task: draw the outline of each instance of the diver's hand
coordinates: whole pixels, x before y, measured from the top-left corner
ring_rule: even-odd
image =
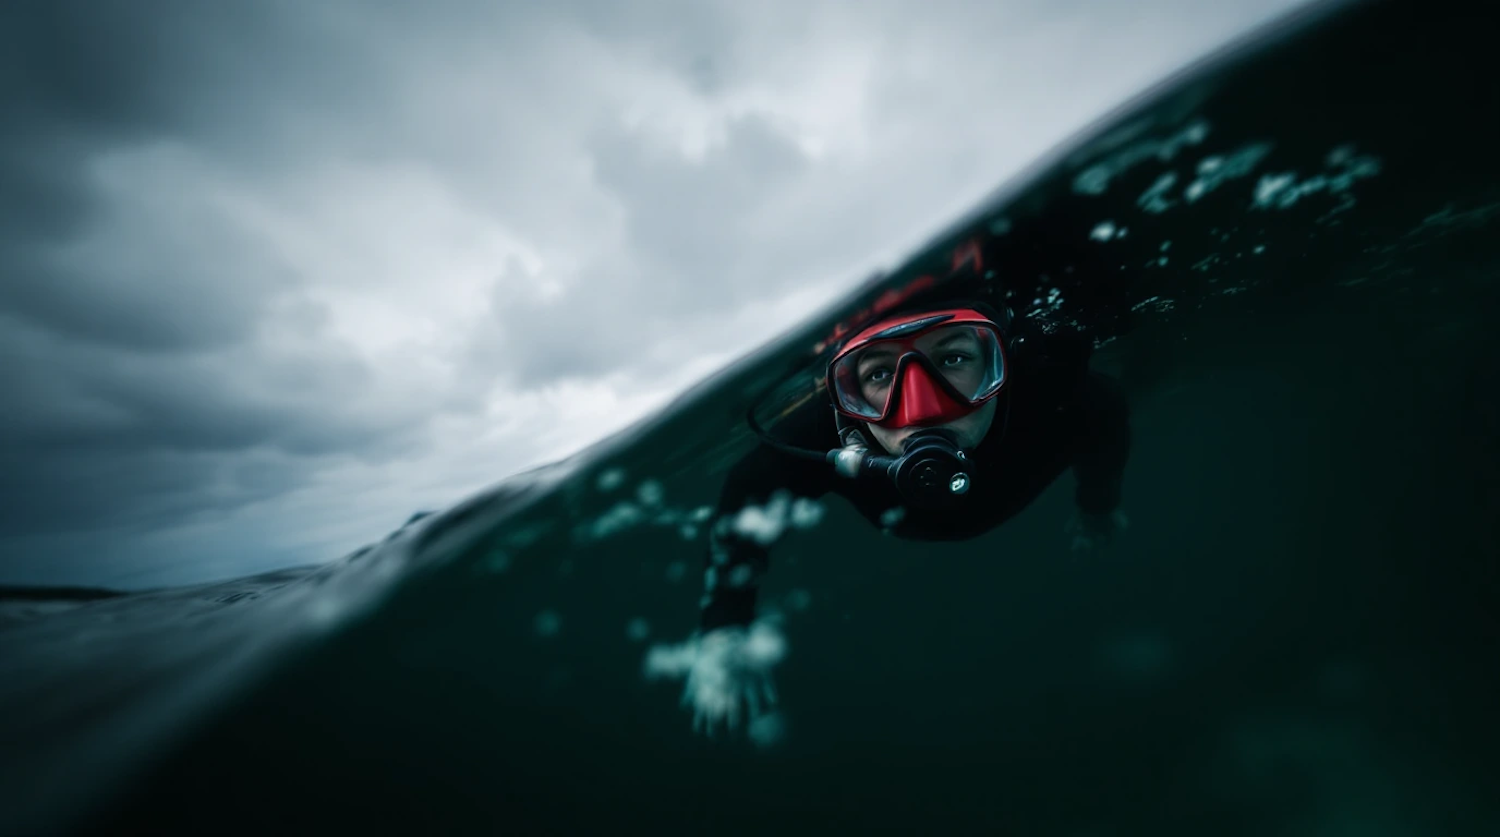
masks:
[[[692,709],[694,731],[711,737],[721,728],[736,729],[742,721],[748,726],[768,715],[777,700],[770,672],[786,655],[786,643],[777,619],[760,619],[748,627],[725,627],[694,635],[681,644],[659,644],[650,649],[643,663],[647,679],[685,678],[681,704]]]
[[[695,731],[711,736],[721,727],[733,730],[743,721],[752,724],[766,714],[776,700],[770,672],[786,654],[786,644],[777,624],[771,620],[761,620],[748,627],[726,627],[699,634],[680,644],[654,646],[647,655],[644,668],[647,678],[686,678],[681,704],[693,710]]]
[[[785,655],[785,641],[774,625],[758,621],[749,628],[720,628],[698,637],[696,652],[688,672],[682,700],[683,706],[692,707],[694,731],[711,736],[721,727],[734,731],[741,721],[752,723],[773,706],[776,700],[771,671]]]
[[[1103,514],[1093,514],[1080,511],[1076,513],[1066,529],[1073,536],[1072,547],[1073,551],[1089,551],[1101,549],[1112,543],[1119,533],[1128,528],[1129,522],[1125,514],[1118,510]]]

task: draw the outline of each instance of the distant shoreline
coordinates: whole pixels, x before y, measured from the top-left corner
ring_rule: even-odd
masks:
[[[113,590],[102,588],[59,586],[55,587],[41,586],[10,586],[0,585],[0,601],[89,601],[131,595],[130,591]]]

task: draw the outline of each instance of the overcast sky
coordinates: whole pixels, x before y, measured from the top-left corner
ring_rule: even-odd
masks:
[[[312,0],[13,0],[0,6],[0,384],[0,582],[140,586],[213,579],[337,557],[392,530],[413,510],[443,507],[518,470],[566,455],[643,416],[729,360],[768,340],[935,231],[1060,139],[1161,75],[1298,4],[1290,0],[1110,0],[559,2]]]

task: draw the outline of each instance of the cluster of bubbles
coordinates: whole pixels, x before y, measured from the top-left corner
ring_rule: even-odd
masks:
[[[718,722],[732,730],[745,720],[747,738],[757,746],[768,747],[783,739],[785,725],[780,713],[772,710],[776,696],[770,673],[787,655],[787,642],[776,618],[763,618],[744,630],[712,631],[676,644],[658,644],[648,651],[643,664],[643,674],[649,680],[672,679],[685,681],[681,704],[693,708],[695,728],[711,734]]]
[[[595,519],[576,528],[574,534],[576,541],[599,540],[642,525],[676,527],[683,540],[696,540],[700,526],[712,516],[712,508],[706,505],[687,510],[669,507],[664,504],[664,491],[660,483],[654,480],[646,480],[638,485],[633,499],[621,500]],[[625,477],[623,470],[615,468],[604,471],[597,479],[596,486],[601,492],[609,493],[616,490],[624,483]]]
[[[1147,213],[1160,215],[1198,201],[1231,182],[1256,177],[1245,206],[1248,211],[1285,211],[1312,195],[1324,194],[1336,197],[1336,204],[1317,221],[1321,224],[1338,224],[1336,216],[1356,205],[1351,189],[1357,182],[1378,175],[1382,167],[1379,158],[1359,153],[1353,144],[1341,144],[1325,154],[1320,170],[1304,175],[1296,171],[1258,172],[1275,146],[1271,143],[1257,140],[1226,153],[1209,154],[1188,165],[1185,174],[1180,167],[1163,172],[1135,199],[1136,206]],[[1075,194],[1104,195],[1113,181],[1135,166],[1152,160],[1170,164],[1189,147],[1202,145],[1210,134],[1210,124],[1199,118],[1177,131],[1155,136],[1144,136],[1147,125],[1136,126],[1111,144],[1113,149],[1074,178]],[[1211,272],[1233,260],[1265,253],[1264,243],[1248,248],[1231,248],[1222,253],[1209,253],[1190,265],[1191,270],[1209,275],[1211,284],[1219,281]],[[1129,229],[1111,220],[1102,220],[1089,231],[1089,240],[1103,244],[1126,239]],[[1166,313],[1174,309],[1174,300],[1153,297],[1135,304],[1134,309]],[[1161,243],[1159,254],[1148,259],[1141,267],[1148,269],[1168,267],[1170,240]],[[1059,298],[1033,301],[1040,314],[1052,313],[1062,304]],[[1221,287],[1219,295],[1235,295],[1247,290],[1245,286]],[[1228,244],[1234,231],[1222,232],[1211,230],[1221,244]]]

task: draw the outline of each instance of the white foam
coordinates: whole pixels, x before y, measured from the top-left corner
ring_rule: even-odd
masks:
[[[1147,160],[1154,158],[1162,162],[1170,162],[1181,150],[1190,145],[1199,145],[1208,137],[1209,126],[1206,121],[1199,119],[1184,127],[1181,131],[1163,138],[1150,138],[1130,144],[1111,155],[1106,159],[1087,168],[1074,178],[1073,190],[1080,194],[1101,195],[1106,192],[1111,181],[1126,171]]]
[[[736,588],[741,588],[749,585],[753,579],[753,569],[747,564],[741,564],[733,569],[730,573],[728,581],[730,586]]]
[[[713,507],[706,505],[687,511],[662,505],[664,493],[660,482],[648,479],[637,487],[635,502],[620,501],[589,523],[582,524],[575,529],[575,537],[596,540],[607,538],[643,524],[659,527],[675,528],[679,536],[686,540],[692,540],[699,536],[699,526],[713,516]]]
[[[599,539],[618,533],[634,526],[643,520],[645,516],[641,509],[628,501],[621,501],[605,513],[595,520],[589,531],[594,538]]]
[[[1137,200],[1137,205],[1146,211],[1155,214],[1160,214],[1176,205],[1176,201],[1168,200],[1166,196],[1177,182],[1177,173],[1169,171],[1161,175]]]
[[[682,703],[694,710],[694,727],[711,733],[721,724],[734,728],[742,716],[749,719],[752,737],[757,735],[769,742],[779,739],[779,727],[774,723],[755,731],[756,722],[768,716],[766,710],[775,700],[770,671],[785,658],[788,644],[774,620],[761,619],[746,629],[721,629],[694,636],[681,643],[659,643],[649,648],[643,661],[643,675],[647,680],[684,679]]]
[[[597,479],[596,484],[597,489],[602,492],[607,492],[612,491],[622,485],[626,476],[624,470],[619,468],[612,468],[602,472]]]
[[[1133,305],[1131,311],[1138,312],[1145,308],[1150,307],[1158,313],[1166,313],[1171,311],[1175,306],[1175,301],[1168,299],[1164,299],[1158,296],[1154,296]]]
[[[737,534],[749,538],[762,545],[769,545],[779,537],[784,529],[784,522],[768,513],[761,507],[753,506],[741,510],[736,516],[733,523],[733,529]]]
[[[638,500],[645,506],[652,507],[660,505],[664,496],[664,490],[659,482],[652,480],[647,480],[639,485],[636,494]]]
[[[744,507],[735,515],[730,524],[731,530],[742,537],[748,538],[763,546],[769,546],[780,537],[786,526],[786,508],[788,504],[788,497],[785,492],[777,491],[764,506],[751,504]]]
[[[825,511],[824,506],[817,501],[807,498],[799,498],[792,504],[790,522],[797,529],[809,529],[818,525],[821,521]]]
[[[647,679],[676,678],[684,676],[692,666],[696,653],[695,643],[690,642],[678,644],[661,644],[652,646],[648,651],[642,668]]]
[[[1262,176],[1256,187],[1252,209],[1287,209],[1295,205],[1305,196],[1325,191],[1340,196],[1340,203],[1334,213],[1353,206],[1353,198],[1345,193],[1359,180],[1375,176],[1381,172],[1381,162],[1373,156],[1357,156],[1351,147],[1342,146],[1331,151],[1326,160],[1330,170],[1309,177],[1299,182],[1295,171]]]
[[[752,624],[744,649],[747,663],[757,667],[768,667],[777,664],[786,656],[787,644],[784,636],[774,623],[763,621]]]
[[[1295,184],[1296,180],[1295,174],[1289,173],[1278,174],[1262,176],[1255,187],[1253,205],[1262,208],[1271,206],[1279,194]],[[1290,203],[1295,203],[1297,196],[1293,196]]]
[[[1254,143],[1240,149],[1226,157],[1209,156],[1198,164],[1197,178],[1184,189],[1184,200],[1191,203],[1214,191],[1228,181],[1248,176],[1271,151],[1272,147],[1269,143]]]
[[[1051,313],[1055,312],[1061,308],[1064,302],[1060,289],[1054,287],[1049,290],[1045,300],[1038,300],[1039,304],[1043,305],[1045,313]]]

